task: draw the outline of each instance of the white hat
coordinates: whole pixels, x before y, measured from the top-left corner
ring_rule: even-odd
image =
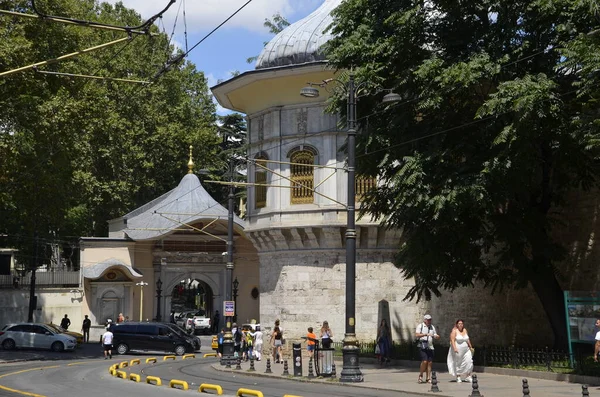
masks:
[[[428,314],[427,313],[424,317],[424,320],[431,320],[432,318],[432,316]]]

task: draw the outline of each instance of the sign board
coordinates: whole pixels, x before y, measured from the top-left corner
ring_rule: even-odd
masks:
[[[223,312],[225,317],[233,317],[235,314],[235,301],[224,301],[223,304]]]
[[[596,320],[600,318],[600,296],[596,292],[588,291],[564,291],[567,326],[567,331],[569,342],[569,348],[572,359],[573,356],[572,343],[587,343],[591,344],[595,343],[595,336],[597,331],[595,327]]]

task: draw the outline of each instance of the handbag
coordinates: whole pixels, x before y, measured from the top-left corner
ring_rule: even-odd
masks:
[[[375,348],[375,353],[376,355],[380,354],[380,349],[379,345],[376,345]]]

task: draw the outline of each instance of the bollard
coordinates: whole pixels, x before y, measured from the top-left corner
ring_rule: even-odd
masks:
[[[479,391],[478,381],[477,376],[476,374],[472,374],[472,394],[469,395],[469,397],[484,397]]]
[[[267,358],[266,364],[266,368],[265,373],[272,373],[271,366],[270,358]]]
[[[225,359],[225,368],[230,369],[231,369],[231,359]]]
[[[523,393],[523,397],[528,397],[530,396],[530,392],[528,384],[528,381],[525,377],[522,381]]]
[[[314,378],[315,376],[313,370],[313,360],[312,356],[309,360],[308,367],[308,378]]]
[[[332,377],[336,377],[336,367],[335,362],[332,362],[332,366],[331,375]]]
[[[248,371],[253,372],[255,371],[254,360],[251,356],[250,361],[250,366],[248,370]]]
[[[437,374],[436,371],[432,371],[431,378],[431,387],[430,391],[433,392],[439,392],[441,391],[438,386]]]
[[[585,397],[589,397],[590,395],[588,390],[588,386],[586,385],[582,385],[582,396]]]
[[[284,363],[282,376],[289,376],[288,365],[288,361],[286,360],[284,360]]]
[[[241,364],[241,359],[238,357],[236,360],[236,365],[235,370],[240,370],[242,369]]]

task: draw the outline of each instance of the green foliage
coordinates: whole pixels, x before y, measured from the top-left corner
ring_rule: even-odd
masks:
[[[382,219],[385,225],[404,230],[396,263],[416,283],[407,298],[426,298],[480,281],[494,288],[534,285],[557,334],[564,316],[555,264],[564,257],[564,250],[551,235],[568,192],[597,185],[599,150],[598,90],[600,81],[600,34],[588,34],[599,27],[596,1],[545,0],[473,0],[416,2],[409,0],[347,0],[336,9],[333,30],[337,37],[328,44],[330,62],[337,68],[353,69],[358,79],[391,88],[406,100],[382,109],[375,98],[364,97],[359,103],[358,115],[362,130],[357,148],[359,173],[378,175],[383,185],[369,197],[362,209]],[[336,98],[340,111],[344,111],[343,98]]]
[[[190,144],[194,146],[194,158],[199,167],[209,166],[219,148],[214,111],[205,76],[190,63],[182,63],[150,85],[109,82],[48,75],[26,71],[0,78],[0,218],[0,232],[17,238],[7,244],[20,247],[24,257],[33,258],[32,237],[36,231],[40,237],[66,242],[82,235],[106,235],[107,220],[119,216],[173,188],[184,174]],[[0,21],[0,71],[9,70],[118,39],[127,34],[12,16],[1,16]],[[70,73],[147,80],[156,74],[174,50],[165,35],[152,26],[153,36],[134,37],[128,42],[48,66],[40,69]],[[125,26],[141,25],[142,20],[138,14],[119,3],[112,5],[91,0],[35,1],[44,13]],[[29,1],[0,1],[0,8],[33,14]]]

